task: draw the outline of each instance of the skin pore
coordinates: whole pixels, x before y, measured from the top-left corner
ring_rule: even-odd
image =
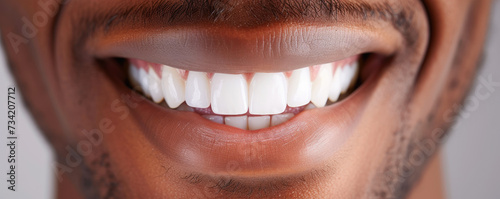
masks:
[[[454,107],[461,105],[472,83],[479,64],[488,22],[490,1],[400,0],[355,1],[317,0],[264,1],[250,0],[227,1],[221,0],[195,1],[173,0],[144,1],[138,0],[76,0],[64,2],[33,0],[26,1],[2,0],[0,8],[2,42],[7,53],[11,70],[31,112],[57,156],[58,198],[235,198],[404,198],[431,192],[428,185],[439,179],[439,148],[458,111]],[[130,87],[125,72],[126,58],[135,58],[169,65],[186,70],[232,73],[283,72],[306,66],[335,61],[358,54],[366,55],[360,83],[354,92],[338,104],[305,111],[283,125],[254,132],[248,132],[210,123],[195,113],[185,113],[158,106]],[[81,161],[68,159],[71,149],[82,149],[82,144],[91,139],[101,141],[85,146]],[[35,31],[26,31],[26,19],[34,24]],[[47,16],[42,24],[37,16],[41,12]],[[49,7],[40,6],[39,2],[52,2]]]

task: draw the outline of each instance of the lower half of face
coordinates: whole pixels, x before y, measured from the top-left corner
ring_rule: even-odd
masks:
[[[204,4],[190,3],[181,0],[145,2],[136,0],[99,2],[92,1],[71,1],[63,5],[55,1],[27,6],[15,1],[2,2],[2,11],[20,19],[7,21],[8,16],[2,16],[3,39],[18,82],[33,114],[56,151],[60,179],[72,182],[86,197],[153,198],[219,198],[223,197],[318,198],[402,197],[418,176],[427,159],[436,151],[473,78],[486,30],[489,1],[461,1],[450,5],[446,1],[388,0],[366,1],[294,1],[289,4],[249,1],[210,1]],[[6,7],[18,7],[19,13],[5,12]]]

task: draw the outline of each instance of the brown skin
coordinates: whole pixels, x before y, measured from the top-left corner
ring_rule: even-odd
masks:
[[[366,80],[358,92],[338,106],[309,111],[282,128],[275,130],[285,132],[302,120],[309,121],[298,138],[312,134],[322,136],[331,131],[352,132],[346,141],[338,145],[333,152],[319,148],[325,157],[303,160],[294,153],[295,148],[268,148],[282,141],[262,142],[254,148],[255,156],[271,161],[287,156],[297,164],[279,162],[259,171],[250,164],[229,165],[226,173],[216,172],[222,169],[216,165],[200,164],[188,165],[185,156],[179,156],[172,139],[184,140],[175,127],[195,116],[160,109],[125,86],[122,72],[114,70],[116,63],[104,58],[110,55],[127,57],[140,51],[113,51],[108,42],[117,40],[125,44],[134,43],[133,38],[143,38],[152,30],[169,31],[155,27],[158,21],[152,20],[151,24],[132,31],[122,27],[111,30],[107,37],[100,33],[80,44],[75,52],[75,20],[82,14],[81,10],[105,10],[118,2],[125,4],[139,1],[70,1],[59,14],[48,18],[47,24],[41,25],[33,38],[18,46],[12,45],[8,33],[22,35],[23,17],[29,18],[41,10],[35,1],[1,0],[0,5],[0,21],[3,43],[7,53],[12,72],[36,121],[53,147],[60,165],[58,197],[107,198],[201,198],[209,197],[330,198],[399,198],[407,196],[427,164],[427,160],[438,150],[446,131],[453,122],[450,110],[461,104],[468,91],[478,67],[488,22],[490,1],[465,1],[425,0],[389,1],[402,8],[413,10],[410,26],[414,32],[411,42],[402,42],[402,36],[390,31],[378,30],[391,28],[387,24],[374,22],[361,23],[357,18],[346,16],[337,21],[303,21],[302,25],[321,24],[336,28],[355,27],[363,34],[374,31],[381,36],[376,40],[387,45],[375,44],[365,51],[352,53],[374,52],[391,57],[390,62],[384,62],[383,70],[372,80]],[[264,25],[245,23],[247,16],[243,15],[212,23],[202,21],[188,27],[195,28],[204,24],[214,27],[215,31],[227,29],[236,30],[230,36],[239,44],[252,39],[245,31],[251,30],[267,34],[289,23],[285,21],[263,21]],[[74,167],[67,161],[68,147],[76,149],[83,140],[88,140],[83,130],[100,129],[105,132],[102,142],[93,147]],[[228,158],[239,161],[236,146],[226,145],[227,149],[214,149],[212,153],[199,153],[210,159]],[[219,67],[207,64],[205,71],[236,71],[253,72],[263,69],[240,66],[232,69],[226,66]],[[439,164],[430,164],[422,183],[433,181],[432,173],[438,174]],[[237,179],[240,185],[231,184],[230,188],[218,185],[219,179]],[[126,107],[129,112],[116,110],[114,102],[124,96],[130,99],[119,103],[120,107]],[[410,193],[414,195],[429,192],[428,188],[421,184]],[[243,53],[251,45],[232,45]],[[192,139],[193,147],[205,144],[202,140]],[[224,127],[212,127],[222,135],[228,130]],[[275,64],[287,65],[287,56],[274,58],[284,61]],[[158,49],[137,48],[152,51],[163,50],[161,41]],[[135,36],[131,38],[115,36],[124,33]],[[324,132],[315,129],[318,125],[326,127]],[[224,56],[223,50],[219,53],[210,56]],[[288,172],[278,174],[280,167]],[[313,120],[305,120],[306,116],[312,116]],[[154,56],[147,58],[160,62]],[[252,135],[242,134],[243,139]],[[250,177],[244,173],[250,173],[256,177]],[[237,60],[227,61],[233,65]],[[386,1],[377,0],[369,4]],[[289,70],[300,66],[290,66]]]

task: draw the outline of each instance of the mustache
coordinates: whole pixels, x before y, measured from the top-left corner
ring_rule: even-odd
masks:
[[[274,23],[301,22],[331,22],[354,19],[359,20],[380,20],[389,21],[398,30],[407,32],[411,23],[412,9],[396,3],[390,3],[386,1],[376,2],[333,0],[152,0],[127,3],[127,1],[117,2],[108,8],[102,8],[82,9],[79,19],[74,24],[85,26],[83,30],[96,29],[102,27],[106,29],[124,22],[133,22],[137,24],[153,24],[163,26],[179,24],[194,24],[207,23],[218,24],[240,28],[249,28],[269,25]]]

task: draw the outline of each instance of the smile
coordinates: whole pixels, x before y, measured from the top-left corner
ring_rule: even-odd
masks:
[[[337,102],[348,95],[356,83],[359,70],[359,56],[355,56],[340,61],[297,69],[292,71],[276,73],[257,73],[235,74],[211,73],[192,71],[188,71],[167,66],[134,59],[130,61],[129,71],[130,83],[152,101],[165,107],[181,111],[196,112],[206,119],[219,124],[223,124],[245,130],[257,130],[284,123],[303,111]]]
[[[94,46],[93,55],[104,61],[108,74],[119,93],[134,90],[138,98],[145,98],[132,113],[142,135],[171,160],[187,170],[215,176],[229,176],[241,178],[252,178],[298,174],[309,171],[335,155],[356,131],[357,125],[374,93],[385,69],[389,67],[391,58],[401,46],[403,39],[398,31],[389,29],[368,29],[364,31],[352,31],[352,27],[300,26],[286,26],[278,29],[266,28],[243,31],[224,28],[203,29],[190,27],[166,30],[159,32],[145,30],[132,33],[119,31],[93,38],[89,43]],[[237,170],[228,171],[228,165],[237,164]]]

